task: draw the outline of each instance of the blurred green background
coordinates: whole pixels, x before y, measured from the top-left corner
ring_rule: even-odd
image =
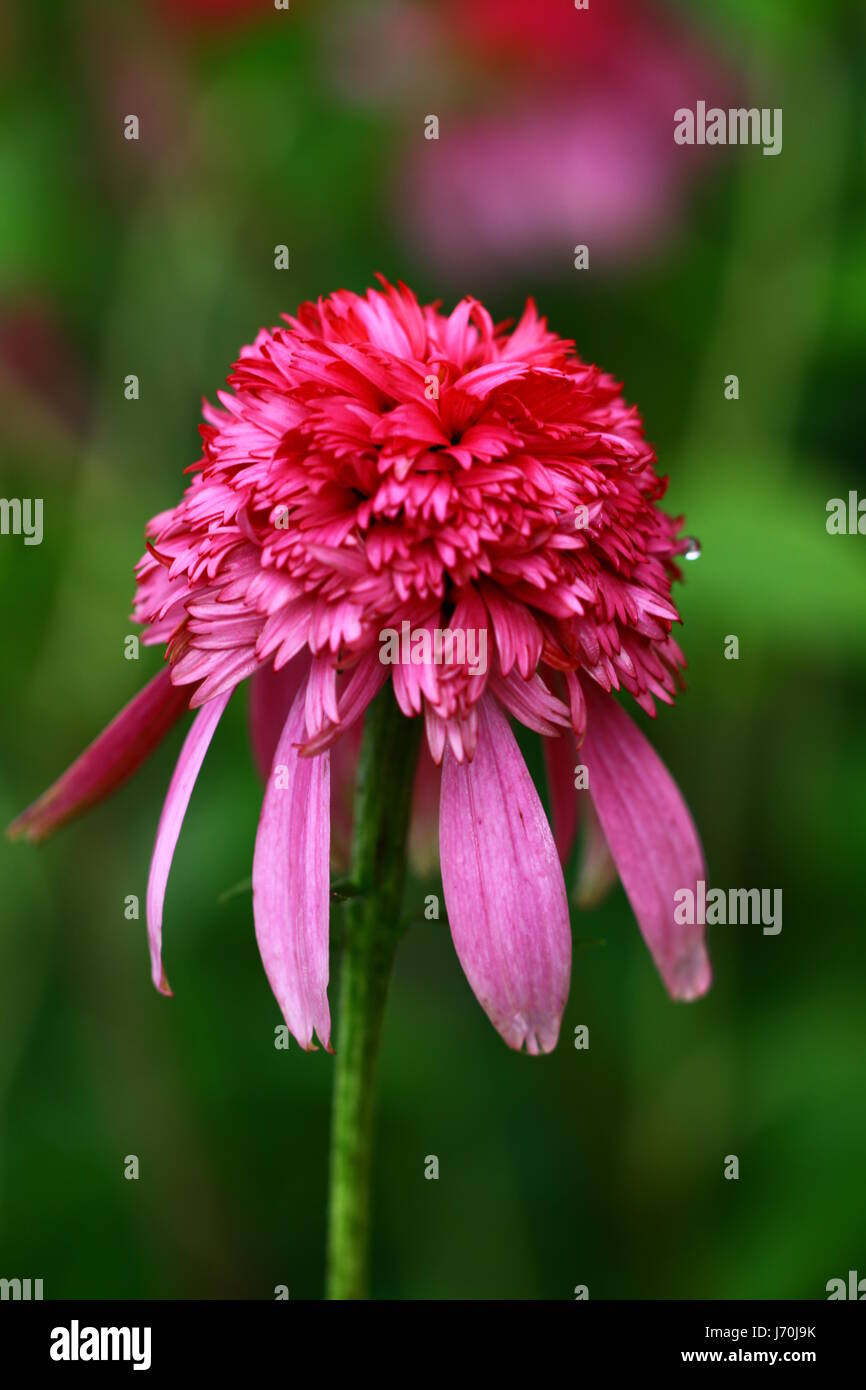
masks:
[[[517,314],[532,293],[554,328],[624,381],[671,480],[668,501],[704,546],[678,592],[690,688],[649,730],[694,810],[715,885],[783,888],[783,932],[774,938],[746,926],[710,929],[715,988],[693,1007],[668,1002],[620,888],[595,912],[576,916],[572,989],[557,1052],[539,1061],[511,1054],[488,1023],[460,971],[445,922],[423,921],[423,900],[439,883],[412,881],[381,1062],[372,1287],[379,1298],[566,1298],[585,1283],[592,1298],[823,1297],[827,1279],[866,1269],[866,1065],[864,1061],[866,538],[826,534],[826,502],[864,484],[866,292],[864,31],[854,3],[775,0],[640,5],[641,24],[686,46],[660,99],[628,3],[594,19],[603,57],[585,63],[541,24],[503,52],[483,4],[470,42],[449,5],[294,3],[284,14],[266,0],[134,4],[29,2],[0,5],[0,492],[44,499],[44,543],[0,537],[3,730],[0,809],[6,822],[52,780],[159,666],[159,652],[123,660],[132,588],[146,517],[175,503],[198,449],[199,400],[221,386],[240,345],[301,301],[343,286],[362,291],[378,269],[432,299],[480,293],[498,319]],[[240,695],[232,702],[192,798],[168,889],[165,939],[173,1002],[151,988],[144,923],[124,920],[124,896],[144,893],[153,835],[182,731],[112,800],[41,847],[0,844],[0,1276],[43,1278],[46,1297],[268,1297],[283,1283],[295,1298],[321,1296],[332,1058],[273,1048],[279,1015],[257,955],[249,894],[222,895],[249,875],[260,797]],[[529,121],[556,84],[589,125],[592,102],[655,135],[647,199],[667,188],[663,227],[626,209],[613,235],[584,236],[580,215],[493,254],[449,195],[448,136],[471,158],[473,122]],[[672,143],[672,111],[718,89],[784,112],[783,154],[766,159],[756,147],[681,152]],[[439,210],[439,243],[411,221],[419,178]],[[526,192],[516,163],[510,208],[538,211]],[[600,199],[584,166],[581,194],[589,226]],[[574,270],[572,246],[590,241],[590,272]],[[439,146],[422,138],[427,113],[440,115]],[[140,1181],[123,1180],[124,1155],[139,1155]],[[724,1181],[724,1156],[739,1155],[740,1181]],[[137,143],[122,138],[126,113],[142,121]],[[126,374],[140,376],[140,400],[123,399]],[[423,1179],[427,1154],[440,1157],[440,1181]],[[740,400],[723,398],[726,374],[739,375]],[[577,1024],[590,1027],[589,1051],[572,1047]],[[726,635],[739,636],[740,660],[723,659]],[[285,243],[291,269],[274,269],[274,246]],[[571,0],[544,0],[559,25]]]

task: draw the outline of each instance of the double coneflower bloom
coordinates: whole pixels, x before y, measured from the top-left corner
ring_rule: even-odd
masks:
[[[658,504],[665,489],[636,411],[624,403],[618,384],[549,330],[530,302],[516,327],[496,326],[481,303],[466,297],[448,316],[386,282],[362,296],[345,291],[311,304],[243,349],[218,408],[204,407],[203,455],[179,504],[149,522],[147,550],[138,565],[135,615],[149,644],[165,644],[168,664],[11,829],[37,840],[128,778],[188,707],[196,712],[172,777],[156,837],[146,897],[153,982],[168,994],[161,946],[163,905],[170,865],[193,786],[220,717],[237,685],[250,679],[253,740],[267,779],[253,862],[254,923],[265,970],[289,1028],[302,1046],[329,1045],[328,963],[331,796],[344,802],[365,709],[388,679],[404,716],[422,719],[439,787],[440,862],[448,919],[460,962],[479,1001],[508,1045],[534,1053],[554,1047],[570,983],[571,935],[562,864],[571,849],[583,780],[592,799],[594,835],[613,859],[662,979],[674,998],[695,999],[712,978],[700,927],[674,922],[674,893],[706,876],[693,821],[669,773],[612,694],[623,689],[648,713],[673,698],[684,659],[670,631],[678,616],[669,594],[686,541]],[[414,661],[406,649],[384,663],[381,633],[411,631],[486,634],[486,663]],[[511,729],[510,716],[544,737],[556,838]]]

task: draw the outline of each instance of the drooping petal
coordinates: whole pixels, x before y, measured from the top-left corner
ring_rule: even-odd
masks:
[[[160,992],[167,995],[171,993],[162,963],[162,922],[165,893],[173,856],[191,794],[214,732],[232,693],[228,691],[202,706],[191,725],[173,773],[159,822],[150,869],[147,892],[147,921],[153,983]]]
[[[712,975],[701,925],[678,925],[674,919],[676,890],[686,888],[697,894],[697,881],[706,878],[704,856],[694,824],[678,788],[655,751],[613,698],[588,680],[584,683],[588,710],[588,731],[580,754],[589,770],[589,788],[622,882],[653,959],[672,998],[691,1000],[703,995],[710,986]]]
[[[486,694],[478,703],[478,740],[473,761],[458,763],[449,747],[444,754],[440,802],[440,862],[449,921],[457,953],[475,995],[506,1042],[517,1050],[525,1044],[529,1053],[548,1052],[555,1046],[570,983],[571,937],[564,881],[555,844],[536,790],[506,718],[494,698]]]
[[[250,736],[256,766],[264,783],[268,780],[275,751],[289,711],[300,684],[305,678],[309,669],[309,655],[304,651],[279,670],[275,670],[271,663],[259,667],[250,678],[249,712]]]
[[[38,842],[70,819],[103,799],[123,784],[149,756],[188,706],[190,691],[173,686],[167,667],[136,695],[58,780],[9,826],[7,833],[12,838],[21,836]]]
[[[578,762],[576,741],[570,729],[558,737],[543,737],[542,742],[551,806],[554,836],[561,863],[566,865],[577,833],[580,794],[575,787],[575,768]]]
[[[326,722],[324,729],[314,737],[304,739],[304,756],[317,756],[340,738],[364,712],[367,706],[385,683],[389,670],[379,659],[378,648],[361,659],[351,673],[339,698],[339,722],[335,725]]]
[[[438,833],[438,815],[441,774],[430,754],[425,741],[421,744],[413,787],[408,847],[409,862],[418,876],[424,878],[434,870],[439,858]]]
[[[515,717],[529,728],[547,737],[555,736],[570,725],[569,709],[550,691],[542,678],[537,672],[527,682],[513,670],[508,677],[501,677],[495,672],[491,674],[488,687],[492,695]]]
[[[578,793],[579,799],[579,816],[583,826],[582,844],[578,866],[572,891],[572,900],[579,909],[586,910],[597,906],[615,885],[618,878],[617,868],[600,822],[591,796],[588,791],[582,791]]]
[[[326,656],[313,656],[306,686],[306,699],[305,714],[306,736],[311,739],[320,735],[325,727],[333,728],[338,725],[340,718],[337,697],[337,661]]]
[[[289,1029],[304,1049],[311,1049],[314,1028],[325,1048],[330,1047],[330,1016],[327,996],[329,922],[330,756],[327,750],[317,755],[300,757],[298,747],[305,734],[306,681],[298,690],[279,740],[264,797],[253,862],[253,902],[256,934],[265,970]]]
[[[357,775],[363,732],[363,720],[358,720],[330,747],[331,809],[331,830],[330,863],[335,872],[342,873],[348,870],[351,856],[354,804]]]

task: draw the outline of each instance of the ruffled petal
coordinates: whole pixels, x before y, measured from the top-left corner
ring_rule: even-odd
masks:
[[[153,983],[160,992],[167,995],[171,993],[162,963],[162,922],[165,893],[176,844],[192,791],[215,730],[232,693],[228,691],[210,701],[199,710],[189,730],[173,773],[159,822],[151,863],[147,891],[147,919]]]
[[[12,838],[22,836],[34,841],[41,840],[67,821],[103,799],[123,784],[149,756],[188,706],[190,693],[172,684],[167,667],[136,695],[58,780],[9,826],[7,833]]]
[[[508,677],[502,677],[495,673],[491,674],[488,689],[510,713],[529,728],[545,736],[552,737],[569,727],[571,722],[568,707],[550,691],[542,678],[537,672],[528,680],[524,680],[513,670]]]
[[[388,668],[379,659],[378,649],[361,658],[352,671],[339,698],[338,708],[339,720],[335,725],[326,720],[322,730],[314,736],[305,738],[303,749],[304,756],[316,756],[328,748],[345,733],[364,712],[368,705],[384,684],[388,676]]]
[[[517,1050],[525,1044],[529,1053],[548,1052],[555,1046],[570,982],[571,938],[564,880],[554,841],[539,798],[503,711],[492,697],[486,694],[478,703],[478,740],[473,761],[458,763],[449,747],[444,754],[440,804],[440,860],[448,917],[458,956],[475,995],[506,1042]]]
[[[580,754],[589,770],[589,788],[622,882],[642,932],[667,989],[675,999],[692,1000],[707,992],[712,976],[702,925],[679,925],[674,921],[676,891],[683,888],[697,894],[697,882],[707,876],[699,837],[681,794],[657,753],[612,697],[599,690],[592,681],[585,681],[589,728]]]
[[[253,902],[256,934],[265,970],[289,1029],[304,1049],[311,1049],[314,1029],[323,1045],[330,1049],[330,1017],[327,993],[329,966],[329,930],[330,752],[301,758],[298,747],[305,734],[306,681],[298,690],[281,734],[266,788],[256,841],[253,865]]]

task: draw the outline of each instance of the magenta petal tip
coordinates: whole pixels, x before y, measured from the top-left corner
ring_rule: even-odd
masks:
[[[698,942],[684,955],[675,962],[668,974],[667,983],[671,996],[676,1000],[683,1002],[691,1002],[705,995],[712,985],[713,975],[709,957],[702,942]]]
[[[124,783],[150,754],[186,709],[187,694],[173,685],[167,667],[155,677],[132,699],[57,781],[8,826],[6,834],[9,839],[25,838],[34,842],[42,840],[66,822],[106,797]]]
[[[461,763],[447,749],[443,765],[440,805],[440,856],[445,899],[454,945],[470,986],[496,1029],[510,1047],[536,1056],[554,1049],[570,984],[571,936],[566,895],[559,855],[536,790],[503,711],[493,698],[485,694],[478,704],[478,739],[474,760]]]
[[[640,928],[668,992],[675,1000],[692,1001],[706,994],[713,978],[702,925],[678,923],[674,909],[677,891],[706,879],[706,868],[700,840],[682,795],[653,747],[614,699],[587,681],[588,733],[583,755],[590,774],[589,787],[601,827]]]

